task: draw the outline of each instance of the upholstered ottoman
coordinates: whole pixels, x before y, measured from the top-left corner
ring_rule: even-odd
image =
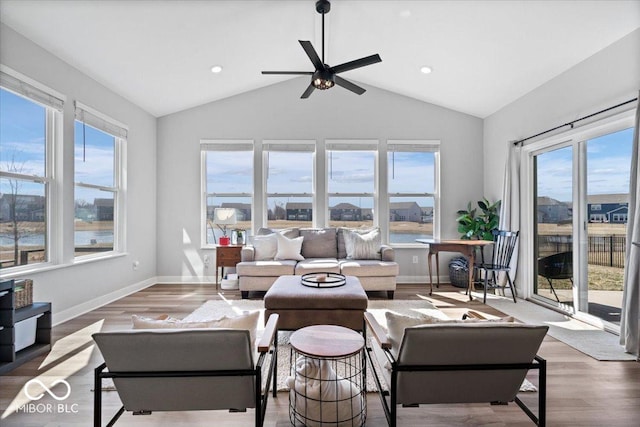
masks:
[[[279,313],[278,330],[294,330],[313,325],[332,325],[343,326],[358,331],[364,331],[364,314],[368,305],[368,298],[357,277],[353,276],[346,276],[346,285],[332,288],[317,288],[301,285],[301,276],[285,275],[278,278],[264,296],[265,312],[265,318],[269,317],[271,313]]]

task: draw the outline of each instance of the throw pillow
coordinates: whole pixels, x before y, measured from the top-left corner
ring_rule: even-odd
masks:
[[[337,258],[337,251],[336,228],[330,228],[316,229],[314,228],[300,228],[300,234],[303,238],[302,248],[301,252],[305,259],[314,258]]]
[[[470,323],[495,322],[514,322],[514,318],[510,316],[503,318],[489,319],[491,320],[469,318],[465,320],[457,319],[449,319],[444,314],[436,316],[425,314],[421,314],[418,316],[410,316],[398,314],[387,310],[385,313],[387,324],[388,337],[391,342],[391,351],[394,357],[398,357],[398,352],[400,348],[404,334],[405,328],[416,327],[429,324],[447,324]]]
[[[297,237],[293,239],[290,239],[279,233],[276,233],[277,239],[277,252],[275,256],[275,260],[304,260],[304,258],[301,254],[301,250],[303,241],[303,236]]]
[[[364,260],[369,259],[380,259],[381,236],[378,229],[374,229],[364,235],[354,231],[351,231],[345,235],[345,244],[347,256],[347,259],[360,259]]]
[[[166,316],[159,318],[153,318],[135,315],[132,315],[133,329],[178,329],[201,328],[221,328],[247,330],[250,332],[251,342],[255,344],[258,320],[260,315],[260,311],[245,312],[241,315],[232,317],[224,316],[218,319],[195,322],[185,322],[179,319]]]
[[[337,250],[339,259],[346,259],[347,255],[346,248],[346,242],[347,236],[350,232],[354,232],[360,234],[367,234],[375,230],[380,230],[376,227],[372,228],[371,227],[351,228],[339,227],[337,230],[337,239],[338,245]]]
[[[269,260],[273,260],[275,258],[277,251],[277,237],[275,233],[267,235],[257,235],[253,237],[254,257],[255,261]]]

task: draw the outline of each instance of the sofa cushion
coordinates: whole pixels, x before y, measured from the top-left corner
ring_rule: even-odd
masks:
[[[314,228],[300,228],[300,234],[304,239],[302,245],[302,249],[301,253],[304,258],[337,258],[337,232],[335,228],[324,228],[320,229]]]
[[[377,260],[340,260],[340,272],[345,275],[350,275],[359,277],[388,276],[397,276],[399,272],[399,267],[397,263]]]
[[[277,241],[277,251],[275,257],[276,260],[304,260],[304,258],[301,254],[302,243],[304,238],[302,236],[291,239],[279,233],[276,233]]]
[[[255,261],[268,260],[272,260],[275,258],[277,251],[277,237],[275,233],[272,233],[267,235],[259,235],[253,236],[254,258]]]
[[[296,262],[295,260],[263,260],[265,261],[241,262],[236,265],[236,269],[239,276],[248,276],[275,277],[283,275],[293,275]]]
[[[297,263],[295,270],[295,275],[301,275],[309,273],[326,272],[336,273],[340,273],[340,267],[338,261],[334,258],[318,258],[316,259],[306,259]]]

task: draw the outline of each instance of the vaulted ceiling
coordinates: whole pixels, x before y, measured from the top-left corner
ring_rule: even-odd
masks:
[[[640,0],[570,1],[430,1],[334,0],[326,21],[325,63],[333,65],[376,53],[382,57],[381,63],[344,73],[343,77],[362,85],[376,87],[484,118],[640,27]],[[0,0],[0,21],[109,88],[156,116],[161,116],[279,82],[292,76],[264,76],[261,70],[310,70],[314,69],[297,40],[310,40],[319,51],[321,43],[321,17],[315,10],[315,0],[257,1],[131,0],[127,1],[103,0]],[[221,65],[224,69],[218,75],[211,72],[212,65]],[[434,70],[429,74],[420,73],[421,66],[429,66]],[[318,96],[330,96],[332,91],[345,89],[336,87]],[[301,81],[300,94],[305,90],[306,82]]]

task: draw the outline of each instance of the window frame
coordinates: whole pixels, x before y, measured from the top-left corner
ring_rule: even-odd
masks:
[[[432,231],[434,240],[440,238],[440,174],[440,150],[441,144],[440,140],[390,140],[387,141],[384,159],[387,171],[393,166],[389,164],[389,153],[396,152],[430,152],[434,154],[434,184],[433,193],[427,192],[399,192],[391,193],[389,190],[389,173],[385,175],[386,185],[386,214],[384,218],[387,231],[387,243],[395,248],[408,248],[423,247],[423,243],[413,242],[409,243],[391,242],[391,222],[390,218],[392,198],[433,198],[433,227]],[[404,148],[403,150],[396,150],[396,146]]]
[[[114,169],[113,186],[100,185],[76,181],[75,173],[75,154],[74,156],[74,175],[73,182],[74,202],[75,206],[76,187],[107,192],[113,194],[114,205],[113,210],[113,250],[76,256],[75,233],[75,223],[74,227],[73,256],[74,262],[79,262],[112,257],[126,252],[125,226],[126,222],[126,149],[128,134],[128,126],[76,100],[75,109],[74,130],[76,121],[84,124],[85,126],[89,126],[114,138],[113,165]],[[74,155],[75,153],[75,140],[76,136],[74,131]],[[75,218],[75,207],[74,208],[74,220]]]
[[[262,205],[262,212],[263,216],[262,223],[268,226],[269,224],[268,212],[269,208],[268,203],[269,199],[275,197],[286,197],[311,198],[312,219],[309,226],[313,227],[316,222],[317,204],[317,187],[315,178],[316,174],[317,164],[316,160],[317,154],[316,140],[264,140],[262,146],[262,178],[264,199]],[[297,193],[293,192],[285,193],[274,193],[268,192],[269,164],[269,154],[272,152],[288,152],[303,153],[307,152],[311,153],[311,165],[312,169],[310,173],[312,177],[311,189],[311,193]]]
[[[256,188],[257,184],[256,179],[258,176],[256,157],[256,148],[254,140],[220,140],[202,139],[200,143],[201,183],[201,217],[200,221],[201,235],[201,243],[200,245],[202,249],[211,249],[216,247],[215,238],[213,243],[209,243],[207,239],[208,220],[207,211],[207,203],[208,197],[236,197],[249,198],[251,201],[251,228],[255,230],[256,224]],[[208,192],[207,181],[207,154],[215,151],[244,151],[251,152],[252,156],[253,177],[252,178],[252,193],[222,192]],[[246,235],[245,240],[249,237]]]
[[[372,198],[372,227],[380,227],[379,205],[380,179],[380,162],[381,158],[380,149],[380,141],[376,139],[327,139],[325,142],[324,158],[325,162],[324,175],[324,186],[325,192],[324,197],[325,211],[324,213],[325,217],[324,226],[328,227],[331,220],[331,209],[330,202],[331,198]],[[332,151],[353,152],[371,152],[373,155],[373,188],[372,193],[349,192],[343,193],[334,193],[330,192],[330,187],[331,161],[330,157]]]
[[[4,171],[0,171],[0,177],[11,179],[16,179],[27,182],[43,184],[45,201],[44,242],[45,258],[42,262],[5,267],[0,270],[3,278],[10,278],[31,271],[38,271],[49,268],[61,262],[63,257],[63,250],[61,240],[61,205],[59,200],[59,173],[60,167],[58,163],[60,148],[63,142],[62,131],[65,96],[50,88],[4,65],[0,65],[0,89],[21,97],[45,109],[44,148],[44,172],[43,176]]]

